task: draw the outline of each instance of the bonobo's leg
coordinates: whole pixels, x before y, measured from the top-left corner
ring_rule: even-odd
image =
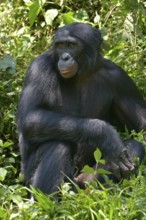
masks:
[[[141,164],[143,159],[144,159],[145,153],[145,149],[143,145],[139,142],[132,139],[130,139],[125,141],[124,142],[124,143],[128,151],[128,153],[131,157],[133,159],[134,157],[138,157],[139,159],[139,164]],[[76,181],[79,185],[80,186],[84,188],[85,187],[84,182],[87,181],[91,181],[96,179],[103,184],[105,183],[105,181],[102,175],[97,174],[96,177],[94,174],[90,174],[82,173],[75,178]],[[98,164],[98,166],[95,165],[93,168],[95,169],[102,168],[106,170],[107,170],[111,171],[110,166],[109,164],[101,165],[103,164]],[[121,180],[118,180],[113,174],[109,174],[111,175],[108,175],[109,179],[113,180],[114,183],[117,183]]]
[[[124,143],[126,147],[128,150],[129,155],[133,158],[133,157],[137,157],[139,158],[139,162],[141,165],[143,158],[144,160],[145,153],[145,149],[143,145],[141,145],[143,144],[139,142],[132,139],[129,139],[124,142]]]
[[[39,146],[40,155],[41,159],[34,173],[31,183],[33,186],[41,190],[45,193],[50,194],[53,192],[57,191],[60,184],[62,180],[67,181],[66,176],[67,176],[72,179],[73,179],[73,166],[72,162],[73,154],[71,146],[68,146],[71,144],[65,143],[54,142],[50,142],[43,145],[44,146]]]

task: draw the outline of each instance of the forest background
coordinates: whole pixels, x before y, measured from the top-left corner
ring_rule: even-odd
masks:
[[[56,220],[60,219],[81,220],[88,220],[92,219],[105,220],[146,220],[146,192],[145,188],[146,182],[146,167],[145,163],[142,164],[137,178],[133,177],[128,181],[126,180],[122,183],[118,185],[111,184],[110,188],[103,188],[103,190],[97,190],[97,182],[89,183],[86,190],[77,189],[78,193],[73,193],[68,184],[63,184],[60,190],[62,194],[62,200],[60,204],[53,201],[47,196],[40,192],[32,188],[28,190],[23,184],[23,177],[20,171],[20,156],[19,152],[16,121],[18,100],[22,87],[25,74],[30,63],[36,56],[49,48],[54,31],[59,27],[76,21],[88,23],[100,29],[104,39],[103,52],[104,56],[110,59],[125,69],[136,83],[146,100],[146,1],[142,0],[80,0],[76,1],[72,0],[56,0],[52,1],[42,0],[0,0],[0,219],[37,220],[51,219]],[[139,140],[146,146],[141,133],[138,134],[133,131],[133,135],[135,139]],[[37,199],[37,201],[32,200],[27,196],[30,191]],[[126,130],[122,137],[130,136]],[[90,172],[88,168],[87,172]]]

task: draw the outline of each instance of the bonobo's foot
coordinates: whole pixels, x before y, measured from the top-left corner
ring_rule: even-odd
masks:
[[[144,159],[145,153],[145,149],[143,145],[141,145],[143,144],[139,142],[132,139],[127,139],[129,140],[124,141],[124,143],[127,149],[129,154],[132,159],[135,157],[139,158],[139,164],[141,164],[143,159]]]

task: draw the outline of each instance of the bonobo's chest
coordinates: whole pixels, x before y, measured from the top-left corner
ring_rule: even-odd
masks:
[[[62,84],[61,88],[62,104],[61,110],[64,112],[69,113],[83,117],[107,119],[111,116],[110,115],[112,108],[112,98],[113,100],[112,90],[108,84],[102,78],[98,78],[94,77],[89,79],[77,82],[69,83],[65,82],[67,83]]]

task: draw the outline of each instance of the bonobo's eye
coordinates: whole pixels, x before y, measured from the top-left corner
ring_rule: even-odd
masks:
[[[67,46],[70,48],[74,48],[78,45],[74,42],[68,42]]]
[[[59,49],[66,49],[64,48],[68,49],[66,48],[70,49],[74,49],[77,48],[77,43],[76,42],[64,41],[59,41],[61,42],[56,42],[55,45],[56,48]]]
[[[55,43],[55,46],[58,48],[63,48],[64,47],[64,43],[62,42],[59,42]]]

